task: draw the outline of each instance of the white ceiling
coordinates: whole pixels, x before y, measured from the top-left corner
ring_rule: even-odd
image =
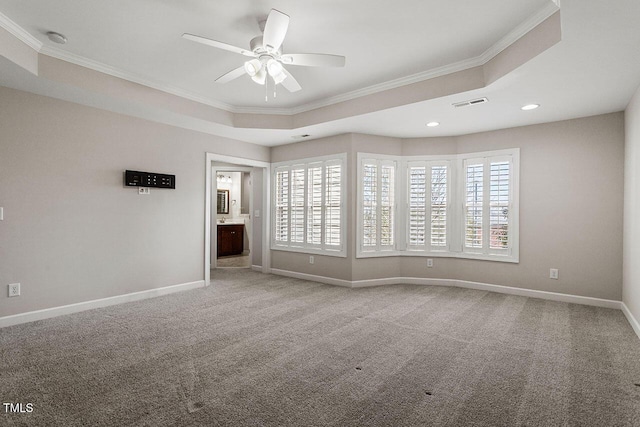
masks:
[[[455,0],[446,2],[429,0],[405,0],[399,3],[385,0],[329,0],[310,2],[287,0],[260,1],[148,0],[126,1],[70,0],[0,0],[0,13],[44,44],[43,53],[100,63],[136,80],[148,82],[154,87],[165,87],[229,111],[291,114],[381,87],[399,79],[479,58],[553,5],[549,0]],[[131,109],[125,113],[265,145],[289,143],[293,135],[309,133],[316,137],[348,132],[358,132],[400,137],[455,135],[598,114],[623,110],[640,81],[640,1],[634,0],[561,0],[562,41],[498,81],[482,89],[290,130],[243,129],[211,123],[181,123],[179,118],[162,118],[152,110]],[[347,56],[346,68],[288,67],[304,89],[292,94],[279,88],[277,98],[264,102],[265,90],[245,76],[224,85],[214,83],[215,78],[245,62],[243,56],[185,40],[180,37],[184,31],[243,47],[259,32],[258,21],[264,19],[272,7],[291,15],[291,22],[283,48],[286,53],[329,53]],[[68,87],[42,81],[0,61],[0,84],[118,111],[125,107],[106,99],[87,99]],[[490,103],[454,110],[450,103],[481,96],[489,98]],[[67,45],[57,45],[46,39],[46,31],[62,32],[68,39]],[[531,112],[520,111],[521,106],[532,101],[543,106]],[[436,128],[426,128],[425,123],[434,119],[442,124]]]

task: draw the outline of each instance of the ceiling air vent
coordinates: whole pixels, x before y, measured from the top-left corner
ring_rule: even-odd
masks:
[[[456,108],[486,103],[489,100],[485,97],[481,98],[480,98],[472,100],[455,103],[451,104]]]

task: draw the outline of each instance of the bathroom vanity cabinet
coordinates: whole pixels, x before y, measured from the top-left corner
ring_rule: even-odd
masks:
[[[217,229],[217,257],[242,254],[244,249],[244,224],[218,224]]]

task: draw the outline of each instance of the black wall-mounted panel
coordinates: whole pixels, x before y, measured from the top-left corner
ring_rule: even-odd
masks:
[[[126,170],[125,173],[125,186],[148,187],[162,188],[175,189],[175,175],[162,174],[146,172]]]

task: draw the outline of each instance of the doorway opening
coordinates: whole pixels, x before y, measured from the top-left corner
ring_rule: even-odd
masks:
[[[269,230],[269,193],[270,163],[229,156],[207,153],[206,158],[205,189],[206,193],[205,210],[205,284],[210,285],[211,271],[220,268],[234,268],[243,267],[267,273],[270,271]]]
[[[216,257],[215,268],[251,268],[252,264],[253,223],[251,219],[253,188],[253,173],[252,168],[238,167],[214,162],[212,177],[215,182],[216,191],[211,201],[216,205],[211,208],[216,211],[215,222],[216,246],[211,248],[212,256]]]

